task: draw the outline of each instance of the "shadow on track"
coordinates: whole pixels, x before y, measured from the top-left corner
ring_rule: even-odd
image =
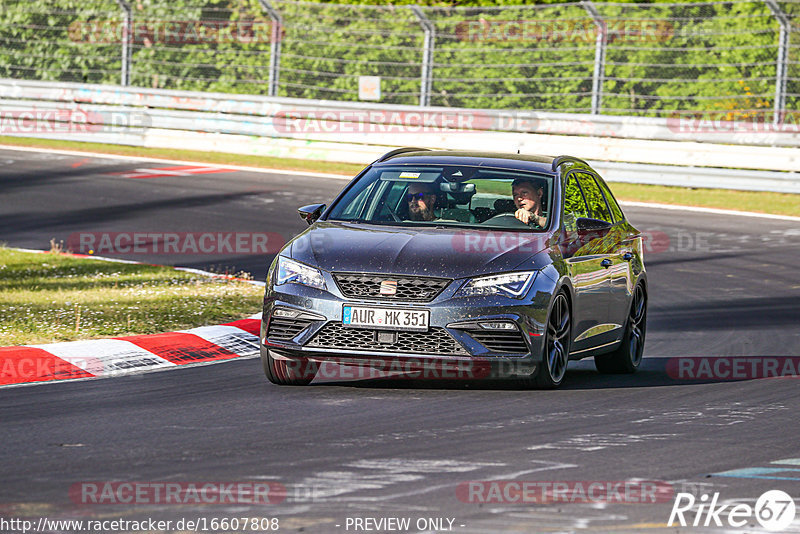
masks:
[[[681,378],[677,364],[678,358],[658,357],[644,358],[638,371],[634,374],[622,375],[604,375],[597,372],[591,359],[571,363],[563,383],[558,390],[537,390],[556,396],[559,391],[665,387],[694,385],[699,386],[717,383],[763,379],[790,379],[798,376],[736,378],[699,376],[695,378]],[[469,380],[457,379],[451,380],[407,378],[373,378],[357,380],[319,381],[312,386],[398,389],[485,390],[524,390],[513,380],[486,379],[480,380]],[[746,360],[773,358],[772,356],[741,356],[729,359]],[[710,357],[714,359],[725,359],[725,357]],[[697,362],[702,358],[694,358]],[[800,361],[795,368],[800,366]]]
[[[682,305],[671,304],[668,308],[653,307],[649,309],[649,328],[680,332],[693,331],[726,330],[739,325],[746,324],[748,328],[758,327],[776,329],[780,330],[800,324],[800,303],[797,296],[788,296],[782,297],[743,298],[701,302],[693,302]]]
[[[138,201],[129,203],[89,208],[57,213],[53,215],[44,217],[39,214],[15,213],[0,216],[0,227],[9,228],[16,232],[57,228],[63,230],[80,225],[96,225],[102,223],[112,222],[117,223],[126,219],[130,216],[140,217],[145,213],[158,213],[162,211],[167,211],[171,208],[196,208],[217,205],[233,200],[254,196],[255,194],[248,192],[244,193],[224,193],[158,200],[148,202]]]

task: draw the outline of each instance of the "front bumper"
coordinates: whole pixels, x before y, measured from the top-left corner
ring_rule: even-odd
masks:
[[[429,303],[398,302],[381,299],[351,299],[339,294],[335,285],[328,292],[296,284],[288,284],[266,288],[261,333],[261,350],[276,359],[314,362],[320,364],[331,362],[342,365],[376,369],[446,378],[468,378],[530,376],[536,372],[541,361],[547,310],[551,294],[549,288],[537,288],[535,282],[526,298],[518,300],[500,296],[458,297],[453,296],[463,282],[455,281]],[[342,309],[344,304],[430,310],[429,332],[424,334],[405,332],[394,333],[342,326]],[[516,330],[494,331],[480,327],[488,321],[514,323]],[[297,318],[273,317],[276,310],[282,315],[297,314]],[[383,332],[382,341],[378,339],[378,332]]]

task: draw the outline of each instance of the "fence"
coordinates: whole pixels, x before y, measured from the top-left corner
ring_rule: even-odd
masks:
[[[378,83],[371,97],[390,104],[664,117],[679,114],[711,113],[723,118],[783,122],[786,110],[800,109],[800,0],[743,0],[671,3],[604,3],[588,1],[570,3],[495,7],[431,7],[408,5],[349,5],[259,0],[0,0],[0,78],[128,85],[140,87],[345,101],[359,101],[359,81]]]

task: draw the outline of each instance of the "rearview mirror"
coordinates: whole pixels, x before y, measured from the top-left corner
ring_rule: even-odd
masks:
[[[298,208],[298,212],[302,219],[306,221],[308,225],[312,224],[320,217],[326,206],[325,204],[313,204]]]
[[[476,187],[474,183],[464,183],[448,182],[444,182],[440,184],[440,190],[444,192],[457,193],[461,193],[474,194],[476,190]]]

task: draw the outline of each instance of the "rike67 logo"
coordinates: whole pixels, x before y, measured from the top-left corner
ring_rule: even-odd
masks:
[[[730,527],[739,528],[751,525],[755,519],[764,529],[775,532],[783,532],[794,521],[796,510],[794,500],[786,492],[779,490],[769,490],[761,495],[757,500],[754,506],[742,503],[719,503],[719,492],[714,493],[711,497],[706,493],[697,498],[691,493],[678,493],[675,500],[669,519],[668,526],[723,527],[725,522]]]

